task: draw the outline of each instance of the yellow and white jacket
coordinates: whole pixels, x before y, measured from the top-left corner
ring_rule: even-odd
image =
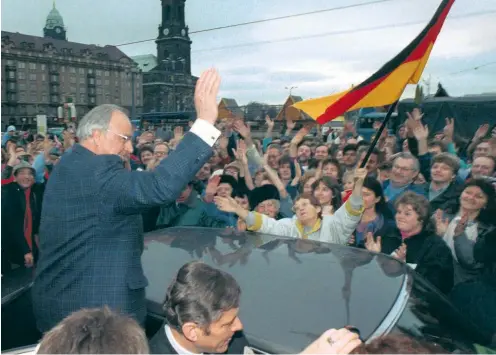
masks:
[[[347,243],[351,235],[355,230],[361,218],[363,211],[362,202],[362,198],[356,198],[352,196],[332,216],[326,215],[321,219],[318,219],[315,225],[311,228],[305,228],[295,217],[276,220],[265,215],[260,214],[256,212],[250,212],[246,222],[249,230],[278,236],[307,239],[343,245]]]

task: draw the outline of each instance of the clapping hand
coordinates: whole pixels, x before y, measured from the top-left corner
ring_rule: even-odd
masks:
[[[221,81],[220,76],[216,69],[211,68],[202,73],[196,84],[194,98],[195,108],[197,113],[197,117],[206,121],[214,125],[218,117],[218,112],[217,97]]]
[[[459,236],[464,232],[467,225],[468,219],[468,215],[467,213],[463,213],[454,230],[454,236]]]
[[[382,249],[381,239],[382,241],[382,239],[379,235],[374,241],[374,237],[372,232],[368,232],[366,235],[365,240],[365,245],[366,249],[373,252],[380,253]]]
[[[399,248],[396,249],[393,255],[396,259],[406,263],[406,261],[407,245],[404,243],[402,243]]]
[[[443,216],[443,211],[439,209],[435,212],[434,219],[435,219],[436,233],[438,236],[443,237],[445,234],[448,228],[449,224],[449,220]]]

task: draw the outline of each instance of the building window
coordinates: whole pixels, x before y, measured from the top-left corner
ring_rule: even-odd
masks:
[[[88,69],[88,74],[93,74],[93,69]]]
[[[82,76],[83,75],[85,74],[85,69],[83,68],[79,68],[79,72]]]
[[[15,72],[13,71],[9,71],[9,77],[10,79],[14,79],[15,77]],[[22,73],[19,73],[19,79],[21,79],[21,75],[20,74]],[[24,74],[23,72],[22,74]]]
[[[46,80],[46,75],[44,74],[41,75],[41,79],[44,83]]]
[[[37,68],[37,67],[36,63],[29,63],[29,68],[32,70],[36,70]]]
[[[72,67],[70,67],[70,73],[76,73],[76,68]]]
[[[95,79],[94,78],[90,78],[89,80],[89,84],[94,85],[95,83]]]
[[[14,85],[16,84],[12,82],[8,84],[8,88],[14,90],[16,85]]]
[[[26,93],[24,92],[19,92],[19,101],[24,102],[26,99]]]
[[[97,79],[96,81],[96,85],[101,85],[102,84],[102,80],[101,79]]]
[[[22,91],[26,90],[26,84],[24,83],[19,83],[18,86],[20,91]]]
[[[99,95],[101,95],[103,91],[101,87],[97,87],[96,93]]]
[[[46,70],[46,65],[45,64],[41,64],[41,70],[44,71]]]
[[[70,79],[70,83],[72,84],[76,84],[77,80],[78,79],[74,76],[71,76]]]
[[[58,100],[58,95],[52,95],[51,98],[52,103],[53,102],[57,102]]]
[[[97,76],[101,76],[102,75],[102,71],[100,70],[96,70],[96,74]]]
[[[86,99],[86,95],[84,94],[80,94],[80,101],[81,103],[85,103]]]
[[[21,69],[25,69],[26,67],[26,66],[25,62],[18,62],[18,68]]]
[[[52,75],[51,77],[51,81],[54,82],[59,81],[56,79],[58,79],[57,75]]]
[[[65,71],[65,66],[62,66],[61,68],[61,72],[64,73]]]
[[[110,82],[107,78],[105,81],[105,85],[108,86],[110,85]]]
[[[47,102],[48,100],[48,95],[46,93],[42,93],[42,97],[41,101],[43,102]]]
[[[14,61],[12,60],[7,60],[7,65],[13,65],[14,63]]]
[[[36,92],[31,92],[30,97],[30,101],[33,102],[37,102],[38,99],[37,94]]]
[[[37,79],[37,74],[33,73],[31,74],[29,74],[29,79],[32,81],[36,81]]]
[[[93,104],[95,104],[95,98],[93,97],[90,98],[90,103]]]
[[[105,71],[105,77],[109,77],[110,76],[110,72],[109,71]]]

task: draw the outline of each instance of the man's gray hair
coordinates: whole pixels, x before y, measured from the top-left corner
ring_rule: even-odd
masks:
[[[412,154],[408,152],[401,152],[394,155],[393,166],[395,161],[400,158],[413,161],[413,170],[418,172],[419,170],[420,172],[420,167],[419,160]]]
[[[92,136],[94,130],[107,131],[109,126],[113,111],[114,112],[120,112],[127,116],[127,111],[119,106],[112,104],[104,104],[97,106],[91,110],[83,117],[78,126],[77,131],[77,136],[80,141],[86,140]]]

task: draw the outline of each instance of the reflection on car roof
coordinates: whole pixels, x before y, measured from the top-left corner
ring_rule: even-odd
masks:
[[[379,264],[385,261],[394,262],[389,256],[373,254],[365,250],[308,240],[285,238],[265,234],[237,232],[230,230],[189,227],[155,231],[145,235],[145,250],[143,256],[143,269],[149,281],[147,292],[150,309],[153,313],[162,313],[161,307],[167,287],[180,267],[189,261],[198,259],[232,274],[241,286],[242,292],[240,314],[248,340],[257,339],[278,352],[293,353],[300,351],[324,331],[332,327],[337,328],[347,325],[353,325],[358,328],[365,339],[374,331],[394,304],[406,273],[406,267],[401,263],[403,272],[394,276],[387,276]]]

